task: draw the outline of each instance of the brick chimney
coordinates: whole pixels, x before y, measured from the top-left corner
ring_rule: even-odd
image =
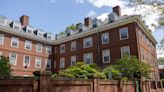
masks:
[[[84,25],[90,28],[92,28],[92,19],[89,17],[88,17],[84,19]]]
[[[117,6],[113,7],[113,12],[114,12],[119,16],[121,16],[121,10],[120,6]]]
[[[23,14],[20,18],[21,25],[23,26],[27,26],[29,23],[29,16],[24,15]]]

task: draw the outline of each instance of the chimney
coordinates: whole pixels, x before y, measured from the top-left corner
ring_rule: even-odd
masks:
[[[113,7],[113,12],[114,12],[119,16],[121,16],[121,10],[120,6],[117,6]]]
[[[86,27],[87,25],[87,27],[92,28],[92,19],[89,17],[88,17],[84,19],[84,23]]]
[[[23,26],[27,26],[29,23],[29,16],[24,15],[23,14],[20,18],[21,25]]]

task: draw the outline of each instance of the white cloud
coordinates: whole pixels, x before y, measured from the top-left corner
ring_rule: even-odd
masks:
[[[133,15],[135,14],[140,15],[144,17],[143,20],[147,21],[146,22],[146,23],[153,32],[154,29],[155,28],[150,25],[153,24],[158,24],[156,20],[158,19],[159,15],[159,11],[155,8],[149,5],[131,5],[131,7],[127,7],[128,1],[130,0],[85,0],[85,1],[90,3],[94,5],[96,7],[100,8],[104,6],[109,7],[113,7],[118,5],[120,6],[122,11],[122,15]],[[107,17],[107,13],[103,13],[102,15],[98,16],[98,19],[103,20]],[[92,12],[89,14],[95,14],[95,11],[94,13]]]
[[[79,4],[84,3],[84,0],[76,0],[76,3]]]
[[[87,17],[94,17],[96,14],[92,9],[86,16]]]
[[[107,18],[109,13],[104,13],[97,17],[97,19],[98,19],[102,21],[103,21]]]

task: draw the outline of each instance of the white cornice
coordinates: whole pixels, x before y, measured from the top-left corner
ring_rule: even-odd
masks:
[[[22,30],[19,30],[11,28],[5,26],[1,26],[0,24],[0,31],[4,31],[3,32],[16,35],[27,38],[28,39],[30,39],[40,42],[47,44],[51,44],[52,46],[53,42],[54,41],[47,40],[49,39],[39,37],[35,35],[27,33]]]
[[[149,31],[144,24],[143,24],[141,19],[136,15],[133,16],[129,16],[125,18],[119,20],[115,22],[100,26],[96,28],[88,30],[89,31],[84,31],[84,32],[72,35],[71,36],[56,40],[54,43],[55,45],[63,43],[69,41],[82,37],[90,35],[95,33],[104,31],[110,29],[121,26],[122,25],[123,25],[134,22],[138,23],[139,25],[146,34],[152,41],[155,45],[157,43],[153,36],[152,37],[151,33],[147,32]]]
[[[96,28],[91,29],[86,31],[84,31],[80,33],[75,34],[67,37],[56,40],[49,40],[45,38],[38,37],[35,35],[29,34],[25,32],[22,30],[18,30],[11,28],[3,26],[0,25],[0,31],[2,31],[8,33],[13,34],[27,38],[38,41],[40,42],[49,44],[54,45],[60,44],[65,42],[73,40],[86,36],[100,32],[110,29],[118,27],[122,25],[128,24],[134,22],[138,23],[139,27],[143,30],[150,40],[155,44],[157,43],[153,36],[152,35],[146,27],[145,25],[139,17],[140,16],[135,15],[133,16],[127,16],[112,23],[107,24],[100,26]]]

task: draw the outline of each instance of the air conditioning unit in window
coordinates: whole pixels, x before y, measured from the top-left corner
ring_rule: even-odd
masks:
[[[108,15],[109,23],[116,21],[118,19],[118,15],[117,14],[113,12],[114,13],[111,13]]]
[[[7,18],[3,16],[0,16],[0,25],[5,26],[6,24],[6,20]]]

